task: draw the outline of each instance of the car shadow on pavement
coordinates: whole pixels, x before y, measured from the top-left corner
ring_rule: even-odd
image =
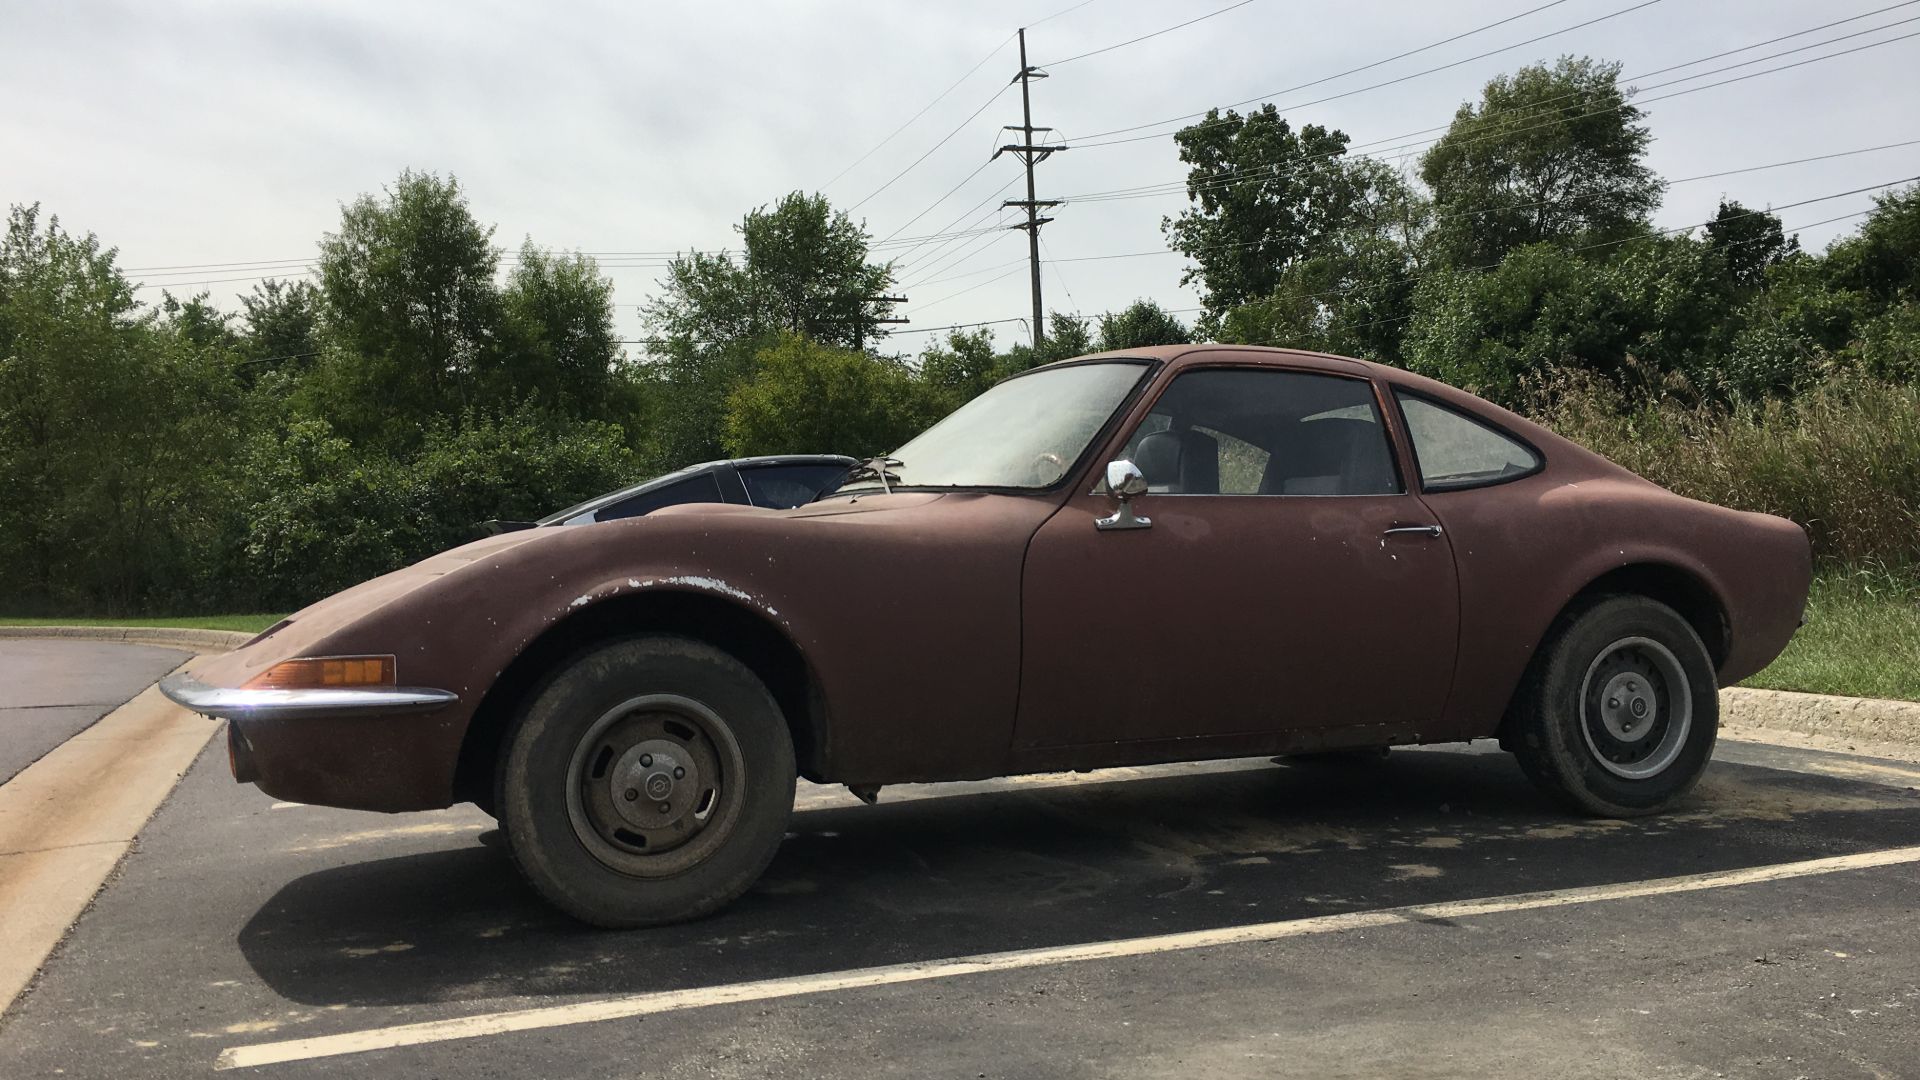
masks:
[[[1541,799],[1504,754],[1416,750],[1371,764],[1237,768],[1142,779],[1057,785],[1010,781],[992,791],[798,812],[786,843],[759,885],[729,909],[693,924],[619,933],[589,929],[551,911],[520,880],[496,842],[329,868],[291,881],[258,910],[238,935],[246,960],[280,995],[303,1004],[353,1006],[658,991],[1023,948],[1140,936],[1373,908],[1669,876],[1895,846],[1920,839],[1920,801],[1910,791],[1720,762],[1681,807],[1660,817],[1624,822],[1573,818]]]

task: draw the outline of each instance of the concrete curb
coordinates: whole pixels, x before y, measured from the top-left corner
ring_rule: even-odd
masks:
[[[1721,690],[1721,722],[1750,732],[1763,731],[1822,738],[1914,747],[1920,746],[1920,702],[1859,698],[1737,687]]]
[[[0,639],[55,638],[114,641],[181,648],[198,652],[226,652],[238,647],[256,635],[240,631],[182,628],[78,626],[0,626]]]
[[[0,1013],[4,1012],[31,980],[133,845],[143,828],[221,725],[171,705],[155,687],[149,687],[0,786],[0,910],[7,914],[0,922]]]

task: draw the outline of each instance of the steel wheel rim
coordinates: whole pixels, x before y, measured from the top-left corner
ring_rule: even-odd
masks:
[[[1692,718],[1692,686],[1683,666],[1671,650],[1653,639],[1638,636],[1619,639],[1600,651],[1587,670],[1579,691],[1579,718],[1581,731],[1594,761],[1611,774],[1630,780],[1646,780],[1661,774],[1677,760],[1687,744]]]
[[[719,715],[702,703],[679,695],[657,694],[631,698],[602,713],[577,742],[568,764],[566,798],[569,820],[576,838],[595,859],[617,872],[636,877],[664,877],[683,872],[710,858],[737,825],[744,796],[745,767],[738,742]]]

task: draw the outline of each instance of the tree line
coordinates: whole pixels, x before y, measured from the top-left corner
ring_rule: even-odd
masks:
[[[630,350],[616,332],[611,284],[592,259],[525,243],[508,255],[474,216],[456,179],[414,171],[343,206],[337,228],[321,237],[312,279],[261,281],[226,312],[203,294],[146,301],[112,250],[31,204],[11,207],[0,260],[0,612],[24,614],[286,609],[469,538],[485,518],[527,518],[662,471],[715,457],[774,452],[883,453],[1005,375],[1084,352],[1201,340],[1283,345],[1364,356],[1427,373],[1568,425],[1567,402],[1620,419],[1652,405],[1748,419],[1817,396],[1830,426],[1835,402],[1911,387],[1920,368],[1920,188],[1886,191],[1857,229],[1821,253],[1804,252],[1776,215],[1727,201],[1702,229],[1661,231],[1650,224],[1667,184],[1644,164],[1652,133],[1610,64],[1570,58],[1496,78],[1407,173],[1351,152],[1344,132],[1290,122],[1273,108],[1209,114],[1172,137],[1186,173],[1187,208],[1162,224],[1204,306],[1191,327],[1149,300],[1092,318],[1052,312],[1041,346],[998,347],[990,330],[955,331],[910,354],[885,334],[895,267],[875,257],[867,230],[821,196],[796,192],[744,215],[732,250],[676,256],[642,312],[647,341]],[[1904,444],[1861,452],[1896,459],[1887,497],[1920,525],[1920,451]]]

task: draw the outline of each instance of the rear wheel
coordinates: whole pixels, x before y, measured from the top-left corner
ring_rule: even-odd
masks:
[[[661,634],[604,644],[576,658],[535,695],[509,738],[498,776],[496,801],[509,852],[525,877],[546,899],[576,918],[604,927],[637,927],[695,918],[717,909],[744,892],[764,870],[784,835],[793,799],[796,766],[784,717],[763,684],[734,657],[701,642]]]
[[[1511,747],[1525,772],[1545,790],[1579,810],[1596,815],[1622,817],[1649,814],[1665,808],[1693,787],[1711,755],[1719,723],[1717,685],[1711,658],[1691,624],[1667,606],[1640,596],[1609,596],[1584,605],[1562,616],[1516,698]]]

